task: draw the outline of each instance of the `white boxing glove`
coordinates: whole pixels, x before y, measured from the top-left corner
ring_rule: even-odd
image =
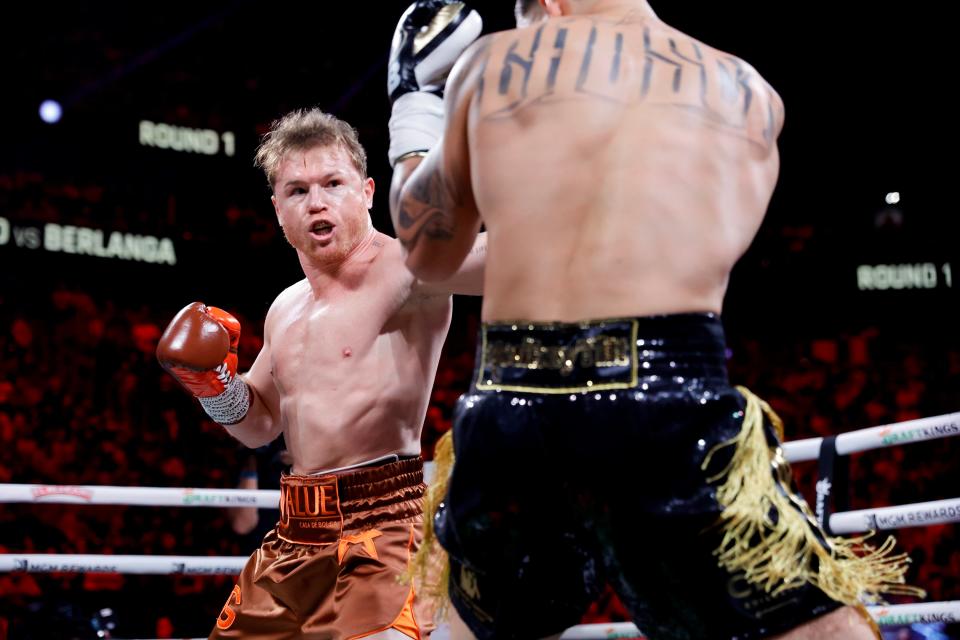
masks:
[[[389,123],[390,138],[389,159],[392,167],[402,157],[417,153],[426,153],[440,138],[443,131],[443,110],[442,97],[446,78],[458,58],[481,33],[482,21],[478,13],[462,2],[450,0],[420,0],[411,4],[401,17],[395,31],[389,59],[387,90],[393,106]]]

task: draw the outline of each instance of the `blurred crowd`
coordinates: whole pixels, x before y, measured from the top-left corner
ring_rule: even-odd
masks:
[[[248,465],[249,454],[201,411],[197,403],[158,367],[154,351],[164,326],[179,307],[168,301],[150,302],[151,289],[119,292],[107,281],[83,283],[64,274],[37,287],[31,275],[13,270],[13,249],[2,246],[5,263],[0,298],[0,483],[234,488]],[[922,332],[909,336],[878,324],[821,336],[794,332],[754,334],[746,327],[728,326],[731,378],[768,400],[785,421],[787,440],[830,434],[957,411],[960,352]],[[180,637],[206,634],[231,588],[232,577],[146,576],[107,574],[0,574],[0,638],[92,638],[100,610],[109,607],[116,637]],[[3,504],[0,508],[0,553],[249,555],[256,541],[236,533],[223,509]],[[852,509],[958,497],[959,440],[950,438],[852,455],[849,494]],[[96,227],[106,205],[111,225],[126,218],[138,232],[162,234],[178,222],[176,202],[171,202],[164,220],[116,205],[97,186],[45,185],[38,175],[0,176],[0,205],[36,225],[61,219],[59,212],[69,208],[71,223]],[[439,436],[450,428],[456,399],[468,388],[473,365],[477,319],[476,302],[460,302],[440,366],[424,427],[423,446],[428,460]],[[960,548],[955,525],[903,529],[895,535],[914,560],[908,581],[928,590],[928,600],[960,599]],[[238,205],[227,209],[220,223],[256,248],[278,243],[274,222]],[[262,345],[262,314],[269,300],[230,310],[244,326],[240,347],[241,370],[250,365]],[[609,591],[591,609],[584,622],[626,620],[626,614]],[[816,463],[795,464],[798,487],[812,503]],[[217,224],[185,226],[178,237],[188,240],[217,235]],[[261,486],[270,486],[277,478],[264,478]]]

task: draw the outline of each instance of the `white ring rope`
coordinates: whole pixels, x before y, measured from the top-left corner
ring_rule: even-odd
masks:
[[[17,484],[0,484],[0,503],[71,504],[149,506],[278,508],[280,496],[278,490],[261,490]],[[81,572],[168,575],[238,575],[249,558],[245,556],[177,556],[62,554],[0,554],[0,572],[22,571],[34,573]],[[960,522],[960,498],[914,504],[836,513],[830,516],[830,528],[837,534]],[[960,435],[960,413],[952,413],[840,434],[836,439],[837,453],[841,455],[878,448]],[[893,626],[927,622],[960,622],[960,600],[867,608],[880,626]],[[606,640],[612,638],[644,638],[632,623],[578,625],[564,632],[560,640]],[[818,459],[822,437],[783,443],[785,455],[790,462]]]
[[[894,626],[918,623],[935,623],[939,622],[952,623],[960,622],[960,601],[933,602],[885,606],[872,606],[867,608],[871,615],[880,626]]]
[[[196,575],[239,575],[249,556],[170,556],[124,555],[60,554],[0,554],[0,572],[22,571],[32,573],[75,572],[141,574],[166,575],[173,574]]]
[[[960,601],[945,601],[911,604],[867,607],[869,613],[881,628],[914,624],[947,623],[960,623]],[[604,640],[634,638],[639,640],[645,638],[633,623],[603,623],[597,624],[578,625],[567,630],[561,635],[561,640]],[[440,637],[444,630],[442,625],[434,634]],[[192,640],[203,640],[201,637]]]
[[[918,623],[943,622],[951,623],[960,621],[960,601],[945,601],[914,604],[866,607],[870,614],[877,622],[879,626],[897,626]],[[633,623],[603,623],[597,624],[578,625],[567,630],[560,636],[560,640],[605,640],[617,638],[630,638],[641,639],[645,637]]]
[[[835,513],[830,516],[830,528],[834,534],[844,534],[922,526],[960,522],[960,498],[897,506],[867,509]]]
[[[0,484],[0,502],[98,504],[141,506],[188,506],[277,508],[280,492],[272,490],[132,487],[79,485]],[[836,441],[837,452],[842,455],[878,448],[960,435],[960,412],[863,429],[838,435]],[[810,438],[784,443],[784,454],[790,462],[818,459],[822,438]],[[431,476],[432,464],[428,462],[425,466],[425,477]]]
[[[0,554],[0,572],[23,571],[34,573],[73,572],[121,573],[130,574],[238,575],[248,560],[247,556],[157,556],[46,554]],[[925,622],[960,622],[960,601],[946,601],[914,604],[867,607],[880,626],[894,626]],[[633,623],[610,623],[575,626],[562,633],[561,640],[602,640],[612,638],[643,638]]]
[[[839,434],[836,438],[837,454],[844,455],[873,449],[960,435],[960,412],[941,415],[879,426]],[[808,438],[784,443],[783,448],[785,456],[790,463],[818,459],[822,438]]]
[[[83,555],[23,554],[0,554],[0,571],[81,571],[149,573],[229,573],[235,567],[238,573],[243,566],[244,557],[224,557],[212,558],[181,556],[105,556]],[[836,534],[856,533],[907,527],[915,527],[955,522],[960,522],[960,498],[892,507],[885,507],[837,513],[830,516],[830,526]],[[75,569],[34,569],[34,563],[42,562],[42,568],[59,558],[70,563]],[[90,568],[97,560],[106,558],[119,563],[107,568]],[[190,506],[224,506],[212,501],[202,500]],[[88,504],[118,504],[114,502],[97,502],[95,496],[84,502]],[[246,493],[280,493],[273,491],[250,491]],[[17,485],[0,485],[0,491]],[[216,562],[229,562],[218,566]],[[121,487],[106,487],[113,490]],[[173,491],[168,488],[158,491]],[[220,570],[211,569],[220,566]],[[232,569],[221,569],[228,566]]]
[[[30,502],[35,504],[52,503],[107,505],[203,507],[237,507],[278,508],[280,493],[276,490],[166,488],[16,484],[0,484],[0,503]],[[928,502],[835,513],[830,516],[830,527],[835,534],[843,534],[960,522],[960,498]]]
[[[239,507],[278,508],[280,493],[276,490],[174,488],[21,484],[0,484],[0,503],[58,503],[104,505],[207,507]],[[937,501],[836,513],[830,515],[830,527],[834,533],[841,534],[958,522],[960,518],[960,498]],[[836,445],[839,455],[912,442],[960,435],[960,412],[845,433],[837,436]],[[792,462],[818,458],[821,437],[784,443],[786,457]]]
[[[208,507],[239,507],[278,508],[280,496],[279,490],[204,489],[200,488],[158,488],[144,487],[47,485],[31,484],[0,484],[0,503],[7,502],[56,503],[104,505]]]

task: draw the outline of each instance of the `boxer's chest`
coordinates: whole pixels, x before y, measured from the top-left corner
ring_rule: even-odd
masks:
[[[320,386],[326,383],[332,386],[388,365],[391,358],[404,357],[404,350],[410,346],[405,339],[405,329],[409,314],[405,312],[405,302],[409,294],[409,287],[401,279],[385,276],[379,281],[356,290],[340,292],[328,298],[299,300],[295,303],[274,327],[271,336],[271,361],[274,378],[281,390],[289,391],[304,385]]]

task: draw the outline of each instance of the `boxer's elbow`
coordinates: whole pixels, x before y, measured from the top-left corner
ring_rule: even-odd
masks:
[[[264,426],[258,425],[248,418],[234,425],[224,425],[228,433],[246,447],[252,449],[256,449],[270,443],[277,436],[271,434],[269,428]]]

